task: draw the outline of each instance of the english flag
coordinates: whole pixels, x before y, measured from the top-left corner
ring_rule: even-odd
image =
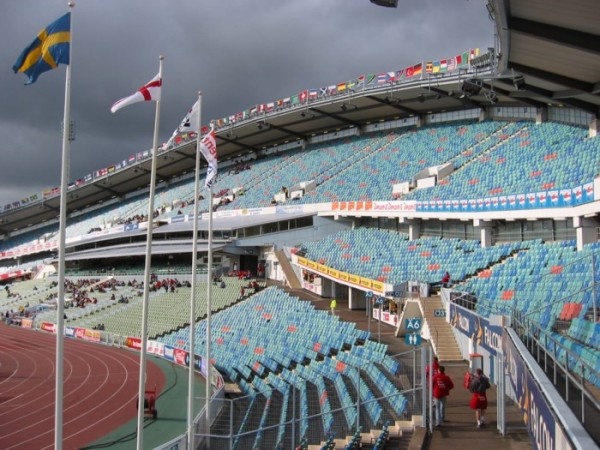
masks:
[[[138,89],[134,94],[119,100],[112,105],[111,112],[114,113],[122,108],[138,102],[147,101],[160,101],[162,85],[162,79],[158,73],[151,81]]]

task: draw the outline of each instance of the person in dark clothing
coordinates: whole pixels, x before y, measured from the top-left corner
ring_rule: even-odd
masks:
[[[470,408],[474,410],[477,423],[477,428],[480,428],[485,425],[485,420],[484,415],[488,405],[486,392],[490,387],[489,379],[484,375],[482,369],[478,368],[472,376],[469,385],[469,391],[473,394],[470,401]]]

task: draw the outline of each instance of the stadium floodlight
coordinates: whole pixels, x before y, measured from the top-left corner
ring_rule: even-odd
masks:
[[[369,0],[372,1],[370,2],[379,6],[394,8],[396,8],[398,3],[398,0]]]
[[[479,94],[483,86],[482,81],[475,79],[468,79],[463,82],[461,86],[461,90],[463,93],[463,97],[468,97]]]

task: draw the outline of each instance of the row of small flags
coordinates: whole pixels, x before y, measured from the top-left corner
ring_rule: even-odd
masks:
[[[310,102],[322,98],[330,97],[346,93],[360,91],[380,86],[398,83],[424,74],[435,74],[455,71],[469,64],[472,59],[479,55],[479,49],[473,49],[450,58],[440,60],[419,63],[404,69],[377,74],[370,74],[362,75],[354,79],[318,88],[306,89],[295,95],[267,103],[257,105],[233,115],[215,120],[217,127],[221,127],[235,123],[266,113]]]

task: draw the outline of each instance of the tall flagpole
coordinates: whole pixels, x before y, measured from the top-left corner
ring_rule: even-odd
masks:
[[[156,108],[153,140],[151,173],[150,192],[148,210],[148,218],[144,281],[141,339],[138,405],[137,436],[137,450],[143,450],[143,436],[144,406],[146,371],[147,336],[150,283],[151,257],[152,255],[152,236],[154,213],[154,201],[156,178],[156,171],[158,147],[158,140],[160,116],[160,107],[161,101],[159,97],[156,103]],[[162,76],[164,55],[159,56],[159,79],[162,80]]]
[[[210,436],[210,419],[211,421],[210,408],[212,374],[211,353],[211,312],[212,310],[211,299],[213,260],[213,231],[212,226],[213,206],[212,202],[213,196],[213,183],[211,182],[209,189],[209,210],[208,233],[208,259],[207,282],[207,312],[206,355],[206,368],[207,372],[206,379],[206,405],[205,403],[207,429]]]
[[[65,286],[65,263],[66,229],[67,192],[70,162],[70,143],[69,139],[70,133],[70,115],[71,71],[73,56],[73,13],[74,3],[69,1],[70,24],[69,63],[66,67],[64,111],[62,133],[62,155],[60,201],[59,234],[58,288],[57,310],[56,346],[55,399],[55,438],[54,449],[62,450],[63,432],[63,380],[64,376],[63,369],[64,345],[64,308]]]
[[[191,286],[190,315],[189,352],[189,376],[188,399],[187,427],[188,429],[188,449],[194,449],[194,431],[193,427],[194,413],[194,403],[195,357],[195,325],[196,315],[195,310],[196,306],[197,260],[198,225],[199,203],[199,198],[200,182],[199,184],[201,154],[200,150],[201,140],[201,118],[202,92],[198,92],[198,121],[197,125],[196,162],[195,172],[194,209],[192,263],[192,279]],[[193,127],[194,123],[189,125]]]
[[[212,365],[210,361],[210,342],[212,338],[211,334],[211,326],[212,300],[211,302],[212,278],[212,187],[213,183],[211,183],[208,192],[208,270],[206,287],[206,425],[210,436],[210,403],[212,376]]]

